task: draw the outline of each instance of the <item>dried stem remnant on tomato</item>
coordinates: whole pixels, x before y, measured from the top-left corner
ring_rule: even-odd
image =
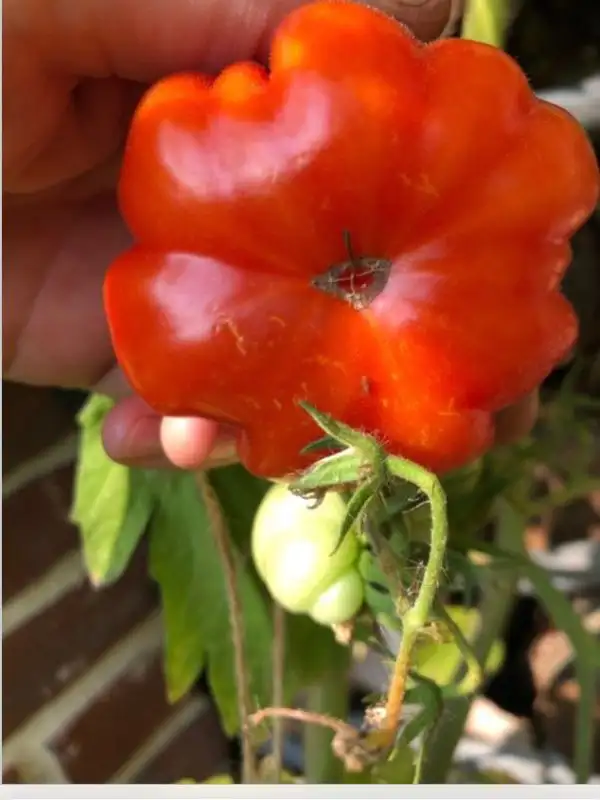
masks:
[[[358,3],[320,0],[297,7],[282,21],[272,41],[269,72],[255,64],[232,64],[214,79],[190,74],[170,76],[151,88],[133,115],[119,186],[121,210],[137,244],[111,264],[104,286],[105,305],[115,354],[133,389],[159,414],[208,417],[236,428],[240,460],[253,473],[271,478],[292,476],[319,459],[319,452],[303,450],[319,433],[298,403],[300,399],[386,444],[388,451],[441,474],[481,456],[493,444],[495,414],[534,389],[572,347],[578,330],[573,310],[560,293],[560,281],[570,259],[568,240],[592,212],[598,199],[598,166],[582,127],[564,111],[535,97],[518,65],[501,50],[460,38],[422,44],[394,19]],[[350,231],[358,253],[344,253],[341,231]],[[454,85],[461,74],[460,102]]]
[[[390,260],[381,258],[358,256],[354,253],[349,232],[345,232],[344,237],[348,254],[348,260],[334,265],[324,273],[314,278],[312,282],[315,288],[346,301],[354,310],[365,310],[383,290],[387,283],[392,265]]]

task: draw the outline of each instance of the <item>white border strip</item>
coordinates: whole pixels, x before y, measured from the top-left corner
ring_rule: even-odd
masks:
[[[569,800],[598,797],[598,788],[593,786],[552,786],[546,785],[538,787],[479,785],[416,786],[378,785],[256,785],[252,786],[192,785],[146,785],[113,787],[81,784],[77,786],[1,786],[0,797],[28,800],[66,800],[75,799],[98,800],[116,798],[133,798],[141,800],[166,800],[170,798],[248,798],[252,800],[279,800],[283,798],[307,798],[327,800],[331,798],[359,798],[363,800],[375,800],[379,798],[410,800],[414,798],[455,798],[461,800],[488,798],[564,798]]]

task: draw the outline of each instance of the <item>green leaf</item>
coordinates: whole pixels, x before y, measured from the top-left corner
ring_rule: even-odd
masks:
[[[320,411],[310,404],[304,401],[299,401],[300,407],[309,414],[319,427],[330,437],[349,448],[353,448],[367,457],[371,456],[375,458],[381,457],[382,451],[376,440],[371,436],[356,430],[335,419],[330,415]]]
[[[152,521],[150,558],[152,575],[160,585],[166,634],[165,649],[165,668],[169,699],[174,702],[189,690],[206,663],[210,683],[226,732],[232,736],[239,728],[233,648],[230,625],[229,606],[222,564],[211,531],[209,514],[197,488],[194,477],[189,474],[172,475],[162,494],[159,510]],[[270,691],[272,629],[270,608],[262,589],[251,570],[242,567],[241,560],[236,553],[245,638],[245,656],[251,680],[252,696],[256,706],[266,705]]]
[[[444,699],[442,690],[436,683],[411,670],[411,678],[417,683],[407,691],[405,703],[410,704],[417,704],[421,706],[420,711],[406,723],[398,739],[398,746],[405,746],[409,744],[427,729],[432,727],[439,718],[443,710]]]
[[[341,528],[338,541],[333,552],[337,552],[343,541],[346,536],[354,526],[358,524],[365,514],[368,506],[373,500],[377,498],[378,485],[378,481],[374,479],[361,484],[351,496],[347,504],[347,510]]]
[[[441,717],[444,706],[443,692],[436,684],[420,675],[411,672],[412,679],[417,681],[417,686],[407,693],[407,702],[413,702],[418,696],[421,706],[421,712],[406,725],[399,742],[405,744],[411,741],[409,736],[414,738],[422,733],[421,740],[418,746],[413,775],[413,784],[421,783],[426,758],[433,733]],[[414,726],[412,731],[408,731],[411,726]]]
[[[105,417],[115,404],[111,398],[100,394],[91,394],[87,399],[85,403],[77,414],[77,422],[80,428],[85,429],[97,427],[103,423]]]
[[[144,471],[127,468],[112,461],[105,452],[102,439],[102,425],[105,417],[113,404],[110,399],[94,394],[79,414],[80,436],[79,454],[75,476],[74,497],[70,515],[72,522],[78,526],[82,542],[85,565],[91,581],[96,586],[107,585],[117,580],[125,570],[148,523],[155,503],[151,474]]]
[[[330,436],[327,435],[305,446],[300,452],[303,454],[308,454],[313,452],[326,451],[338,451],[341,447],[340,442]]]
[[[158,508],[152,520],[150,531],[150,574],[159,585],[161,593],[165,651],[164,666],[169,702],[177,702],[192,686],[205,666],[205,640],[201,623],[202,615],[206,613],[200,565],[203,557],[200,530],[208,525],[206,513],[195,497],[193,485],[177,476],[172,476],[164,487]]]
[[[290,490],[299,494],[306,494],[327,488],[343,486],[355,482],[359,479],[361,469],[364,464],[364,457],[348,448],[340,453],[329,456],[321,460],[290,484]]]

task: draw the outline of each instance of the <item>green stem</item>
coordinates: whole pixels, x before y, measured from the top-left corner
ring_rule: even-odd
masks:
[[[439,583],[443,568],[448,535],[448,525],[446,509],[446,497],[442,486],[437,477],[419,466],[400,458],[390,457],[388,461],[389,469],[392,474],[413,484],[427,496],[430,504],[431,524],[431,535],[430,552],[417,597],[413,605],[402,617],[402,636],[388,693],[384,726],[379,734],[382,748],[392,746],[398,730],[404,702],[413,649],[421,632],[428,624],[436,598]],[[382,562],[381,567],[385,572],[386,564]]]
[[[348,650],[344,649],[340,658],[335,660],[328,672],[323,675],[319,683],[307,688],[306,709],[313,713],[322,714],[345,721],[349,713],[349,678],[350,658]],[[316,725],[306,725],[304,729],[304,774],[306,782],[310,784],[319,784],[340,783],[343,776],[343,766],[332,750],[333,731],[328,728]]]
[[[503,47],[506,33],[510,23],[513,10],[513,0],[468,0],[463,18],[461,34],[462,38],[486,43],[498,47]]]
[[[513,605],[518,577],[517,569],[490,575],[488,582],[484,589],[480,613],[479,629],[472,647],[473,653],[479,664],[486,664],[490,652],[494,644],[502,633]],[[466,722],[475,695],[452,699],[448,704],[432,736],[428,749],[431,755],[427,758],[422,775],[422,782],[432,784],[445,784],[452,765],[454,753],[459,742],[463,735]],[[524,518],[511,506],[503,502],[499,506],[497,536],[497,545],[506,551],[520,551],[525,523]],[[461,667],[453,682],[459,683],[463,677],[464,667]]]

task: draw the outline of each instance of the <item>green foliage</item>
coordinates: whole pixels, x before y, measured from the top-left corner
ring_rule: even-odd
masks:
[[[74,498],[70,516],[79,529],[86,567],[91,580],[97,586],[110,584],[122,575],[148,523],[154,508],[153,474],[146,471],[129,469],[114,462],[106,455],[102,442],[101,431],[104,418],[112,406],[112,400],[94,394],[79,414],[80,442],[74,489]]]
[[[88,573],[95,584],[104,585],[120,578],[145,530],[149,532],[150,547],[149,570],[160,589],[164,634],[164,664],[168,698],[173,702],[185,695],[205,668],[227,733],[234,733],[239,729],[228,597],[220,558],[210,529],[213,523],[192,474],[177,472],[153,472],[126,468],[110,460],[104,451],[101,432],[104,420],[113,405],[110,399],[94,394],[79,415],[81,438],[72,516],[80,531]],[[272,603],[249,558],[251,524],[258,506],[270,483],[253,477],[239,465],[212,470],[209,478],[223,509],[223,518],[231,535],[242,603],[246,656],[251,678],[251,694],[256,707],[268,705],[271,691]],[[340,649],[331,631],[302,616],[286,615],[286,699],[298,687],[318,680],[319,674],[334,662]]]
[[[598,484],[589,477],[593,440],[571,392],[565,391],[543,412],[536,436],[509,448],[499,448],[466,469],[447,475],[441,483],[415,465],[387,455],[376,442],[312,409],[308,410],[329,436],[319,444],[335,451],[295,480],[295,491],[318,498],[324,486],[350,493],[344,530],[358,530],[366,546],[359,562],[367,599],[357,621],[356,638],[373,644],[378,623],[403,632],[405,652],[410,651],[407,703],[417,706],[417,714],[401,729],[392,758],[362,773],[345,776],[347,782],[410,783],[421,779],[421,767],[439,756],[446,764],[464,724],[456,716],[452,728],[444,728],[448,705],[459,697],[467,702],[481,684],[483,661],[487,676],[497,670],[504,657],[497,630],[489,631],[477,608],[442,607],[439,588],[463,586],[467,607],[501,575],[528,576],[555,623],[569,634],[576,654],[575,664],[582,695],[577,721],[576,766],[580,782],[588,776],[592,744],[595,677],[600,661],[600,647],[584,629],[568,600],[554,589],[547,575],[528,559],[524,551],[506,550],[480,541],[482,527],[503,503],[521,511],[521,526],[528,515],[576,497]],[[212,470],[208,475],[221,512],[208,505],[193,474],[128,469],[112,462],[103,451],[101,430],[112,401],[93,395],[79,416],[80,450],[71,517],[80,530],[85,561],[92,582],[106,586],[121,576],[145,531],[149,533],[149,572],[159,586],[164,630],[164,663],[168,698],[173,702],[184,696],[205,670],[226,731],[232,735],[240,730],[230,603],[231,591],[215,536],[218,525],[233,555],[240,599],[246,664],[249,675],[252,710],[272,704],[273,603],[251,560],[250,537],[255,514],[270,484],[252,476],[239,465]],[[290,704],[298,688],[343,685],[349,650],[337,643],[331,630],[302,615],[285,614],[283,701]],[[533,502],[530,497],[532,475],[540,462],[564,479],[560,494]],[[485,567],[473,561],[473,550],[488,556]],[[206,783],[232,783],[230,776],[215,776]],[[436,752],[424,757],[433,739]],[[413,749],[418,739],[417,760]]]
[[[187,692],[203,667],[207,666],[209,679],[226,731],[232,734],[239,730],[234,664],[234,654],[231,636],[227,589],[217,550],[210,529],[212,522],[192,476],[178,474],[170,477],[163,489],[159,506],[151,525],[151,571],[161,590],[166,640],[165,669],[170,698],[173,702]],[[271,688],[271,654],[273,634],[270,602],[249,561],[236,553],[243,619],[246,659],[251,681],[253,702],[257,708],[269,704]],[[293,688],[318,678],[319,671],[339,648],[331,632],[303,617],[287,615],[286,678],[286,695],[288,699]],[[233,483],[228,486],[224,475],[220,475],[219,487],[221,496],[232,496],[240,477],[232,470]],[[237,502],[229,506],[235,514]]]
[[[152,575],[160,586],[165,625],[166,641],[165,669],[170,700],[175,701],[187,692],[206,663],[210,682],[226,732],[233,733],[239,729],[234,665],[235,659],[232,640],[227,588],[220,558],[211,530],[212,521],[191,474],[174,474],[165,481],[158,510],[151,523],[150,567]],[[270,653],[273,633],[269,605],[255,577],[250,571],[238,568],[238,585],[242,605],[246,656],[250,677],[253,697],[258,707],[267,703],[271,684]],[[234,560],[241,566],[237,552]]]
[[[377,784],[409,784],[413,781],[415,768],[414,759],[414,754],[410,748],[406,747],[397,747],[389,759],[374,767],[371,771],[370,782]]]

